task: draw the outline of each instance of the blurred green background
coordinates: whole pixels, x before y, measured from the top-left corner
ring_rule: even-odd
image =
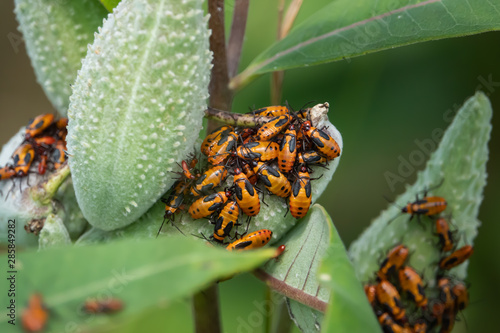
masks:
[[[393,190],[387,183],[385,175],[388,171],[397,174],[401,159],[408,160],[410,153],[418,148],[414,141],[429,139],[433,129],[447,127],[449,123],[443,118],[447,111],[455,109],[478,90],[484,91],[490,98],[494,109],[500,109],[500,33],[486,33],[481,35],[430,42],[381,52],[344,61],[286,72],[283,97],[296,109],[311,101],[329,102],[331,106],[330,119],[342,133],[344,140],[344,149],[342,161],[327,191],[318,202],[327,208],[346,245],[351,243],[387,205],[383,195],[393,198],[403,191],[404,183],[398,183]],[[500,119],[494,114],[489,161],[487,167],[489,176],[479,217],[483,224],[475,241],[475,253],[470,263],[469,277],[471,302],[455,332],[469,332],[492,331],[498,327],[496,316],[500,300],[500,289],[496,287],[500,277],[500,241],[500,211],[495,206],[500,194],[500,158],[496,154],[500,141]],[[1,107],[0,142],[4,143],[33,116],[54,110],[36,81],[17,27],[12,1],[0,1],[0,78],[0,103]],[[259,321],[259,307],[253,303],[263,300],[264,286],[252,276],[245,275],[221,284],[221,298],[225,332],[259,332],[252,327],[244,324]],[[275,40],[277,6],[266,1],[253,1],[250,8],[247,32],[240,69],[244,68],[257,55]],[[270,76],[266,75],[251,84],[235,96],[234,108],[240,112],[270,104]],[[305,1],[297,19],[298,23],[320,9],[328,0]],[[179,331],[190,331],[189,306],[183,304],[176,315],[179,320],[164,325],[179,325]],[[161,323],[161,317],[144,316],[151,327]],[[405,181],[411,184],[415,179],[415,171]],[[423,163],[416,166],[417,171],[425,167]],[[144,327],[139,323],[134,328]]]

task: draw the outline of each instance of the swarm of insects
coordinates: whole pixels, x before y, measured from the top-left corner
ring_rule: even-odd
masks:
[[[19,178],[26,177],[31,170],[32,166],[36,166],[36,172],[42,176],[47,170],[52,171],[60,168],[62,164],[66,162],[66,139],[68,118],[55,119],[54,114],[43,114],[30,120],[25,130],[24,139],[20,146],[16,149],[11,158],[11,162],[0,169],[0,180]]]
[[[469,297],[467,287],[465,283],[449,275],[448,271],[466,261],[473,254],[473,247],[468,244],[457,249],[457,242],[446,218],[439,216],[447,207],[447,203],[444,198],[436,196],[427,196],[426,190],[423,197],[409,203],[401,209],[401,213],[411,215],[410,220],[415,216],[419,217],[426,216],[435,220],[435,233],[438,237],[438,244],[442,257],[438,264],[438,271],[435,277],[436,287],[428,288],[424,283],[420,273],[406,264],[407,258],[411,255],[409,249],[404,245],[400,244],[391,249],[383,259],[372,283],[367,283],[364,287],[366,295],[375,313],[384,332],[416,333],[421,332],[451,332],[454,326],[458,314],[468,305]]]
[[[234,231],[243,215],[247,216],[247,231],[251,217],[259,215],[263,194],[273,195],[283,198],[288,204],[290,214],[296,218],[304,217],[307,213],[312,201],[311,181],[319,178],[310,177],[313,172],[312,166],[327,167],[329,162],[341,155],[340,146],[324,128],[314,127],[309,116],[309,109],[304,109],[294,112],[289,106],[268,106],[241,116],[263,120],[257,126],[247,127],[225,125],[207,135],[200,147],[201,153],[206,156],[207,163],[206,167],[199,167],[198,159],[194,156],[180,164],[182,171],[178,172],[180,176],[176,183],[172,186],[164,200],[165,206],[164,223],[166,219],[173,224],[176,213],[187,211],[193,219],[208,218],[214,225],[214,232],[210,237],[214,242],[222,244],[228,237],[234,241],[226,246],[228,250],[257,248],[267,244],[272,234],[271,230],[263,229],[248,235]],[[226,180],[230,175],[233,179],[229,186]]]

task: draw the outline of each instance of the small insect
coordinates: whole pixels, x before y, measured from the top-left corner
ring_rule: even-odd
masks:
[[[2,168],[0,168],[0,180],[8,179],[12,178],[16,175],[16,171],[10,166],[5,166]]]
[[[291,186],[288,180],[280,171],[273,168],[262,162],[252,161],[253,170],[259,177],[269,191],[274,194],[281,197],[288,197],[291,192]]]
[[[278,155],[278,165],[281,172],[286,173],[291,171],[295,162],[297,153],[297,148],[296,131],[294,125],[290,125],[286,131],[282,140],[281,143]]]
[[[317,152],[312,150],[312,151],[303,152],[299,152],[297,160],[299,164],[314,165],[322,165],[326,164],[328,160]]]
[[[54,115],[52,114],[42,114],[30,120],[27,125],[25,131],[25,138],[28,139],[32,138],[40,134],[48,127],[53,123],[54,119]]]
[[[215,145],[220,138],[228,136],[234,129],[232,126],[223,126],[215,130],[205,138],[201,146],[201,151],[204,155],[209,156],[212,146]]]
[[[409,251],[407,247],[403,245],[398,245],[389,251],[386,257],[382,262],[379,269],[377,273],[378,279],[383,280],[387,280],[389,275],[394,273],[401,268],[404,264],[409,254]]]
[[[254,114],[263,117],[278,117],[284,115],[286,115],[290,113],[288,107],[284,106],[270,106],[262,108],[261,108],[250,112]]]
[[[443,218],[438,218],[436,221],[436,233],[438,234],[439,238],[439,242],[441,246],[441,251],[443,252],[447,252],[452,250],[454,245],[453,236],[453,235],[449,228],[448,222]]]
[[[22,177],[27,175],[30,167],[33,161],[35,154],[34,149],[31,144],[27,143],[17,148],[13,155],[13,168],[15,172],[17,177]]]
[[[85,313],[92,314],[108,314],[115,313],[123,309],[123,303],[120,299],[114,298],[110,298],[112,299],[100,300],[94,299],[90,299],[86,300],[82,308]]]
[[[32,140],[35,144],[35,146],[39,146],[43,149],[47,149],[48,148],[56,142],[56,140],[54,137],[50,136],[43,136],[41,137],[37,137]]]
[[[368,300],[371,306],[372,304],[372,307],[375,303],[376,297],[376,286],[371,284],[367,284],[365,285],[364,286],[364,290]]]
[[[306,215],[309,209],[312,200],[311,179],[308,172],[307,173],[307,169],[304,165],[298,173],[298,176],[295,180],[292,186],[292,190],[290,195],[289,200],[290,211],[293,217],[300,218]]]
[[[324,156],[329,160],[331,160],[339,156],[341,151],[339,146],[337,142],[327,133],[319,129],[312,126],[310,121],[307,121],[302,124],[301,128],[304,132],[308,138],[309,137],[320,153]]]
[[[234,226],[236,226],[240,212],[240,209],[236,201],[228,200],[221,211],[218,215],[216,220],[213,235],[213,239],[217,242],[222,243],[229,234]]]
[[[256,141],[254,142],[250,142],[246,144],[239,146],[233,154],[243,159],[249,160],[268,161],[278,158],[279,148],[278,143],[272,142],[262,142]]]
[[[30,296],[28,303],[28,308],[24,309],[21,316],[21,320],[23,328],[26,332],[38,332],[42,331],[45,327],[49,318],[49,313],[45,305],[44,305],[42,296],[38,292]]]
[[[242,166],[242,170],[245,175],[252,185],[254,185],[257,183],[258,179],[258,177],[253,170],[252,166],[246,162],[245,161],[241,161]]]
[[[233,151],[236,146],[237,142],[237,136],[236,132],[232,131],[226,135],[222,136],[214,145],[212,145],[208,154],[208,162],[214,165],[218,165],[223,163],[229,157],[231,152]]]
[[[163,203],[165,203],[165,208],[164,219],[158,231],[157,236],[159,235],[164,224],[166,220],[169,220],[173,226],[175,226],[180,232],[180,229],[173,223],[175,214],[184,202],[186,193],[188,189],[189,184],[181,180],[177,180],[172,186],[169,190],[170,194],[166,199],[162,200]]]
[[[449,270],[461,264],[469,258],[473,253],[473,247],[470,245],[465,245],[452,253],[446,257],[442,258],[439,263],[439,267],[444,270]]]
[[[396,288],[391,283],[386,280],[381,280],[376,286],[376,293],[378,302],[397,320],[405,320],[405,310],[402,304],[400,295]]]
[[[59,139],[56,143],[54,150],[52,152],[49,157],[53,164],[55,169],[59,169],[62,165],[67,160],[67,156],[65,151],[66,149],[66,145],[64,141],[60,140]]]
[[[267,229],[262,229],[257,231],[256,231],[244,236],[237,240],[229,244],[226,249],[230,251],[237,250],[247,250],[259,248],[265,246],[270,240],[272,236],[272,231]]]
[[[455,303],[454,297],[452,291],[452,287],[450,279],[443,277],[438,280],[439,295],[439,299],[443,302],[445,309],[454,309]]]
[[[441,324],[440,333],[450,333],[453,329],[455,323],[456,315],[455,311],[451,309],[446,308],[442,316],[442,320]]]
[[[218,186],[226,179],[228,171],[226,166],[214,166],[201,175],[196,181],[192,188],[191,187],[191,192],[194,196],[198,196],[202,194],[207,193],[212,190]]]
[[[260,211],[260,200],[257,192],[244,173],[242,173],[240,169],[236,168],[234,172],[234,191],[237,202],[243,213],[249,216],[253,216],[257,215]]]
[[[196,175],[192,174],[190,169],[191,169],[187,162],[183,160],[181,163],[182,171],[183,169],[183,174],[187,179],[191,179],[192,180],[196,179]]]
[[[385,313],[378,313],[377,315],[379,323],[381,326],[384,332],[397,333],[411,333],[411,330],[402,326],[395,322],[393,318],[388,313],[384,312]]]
[[[418,273],[410,267],[406,266],[399,270],[399,280],[401,288],[416,304],[419,307],[426,307],[428,303],[428,300],[425,293],[424,285],[422,279]]]
[[[215,193],[200,198],[193,203],[191,205],[188,210],[189,213],[193,219],[197,219],[207,217],[221,208],[232,194],[232,191],[223,191]]]
[[[278,259],[278,257],[279,257],[283,254],[286,249],[286,246],[284,245],[280,245],[276,250],[275,254],[273,256],[274,259]]]
[[[288,114],[286,114],[281,116],[273,118],[271,120],[260,127],[255,137],[256,141],[269,141],[276,136],[285,128],[286,128],[292,119],[292,117]]]
[[[415,322],[413,326],[413,333],[427,333],[428,331],[428,326],[425,320],[420,319]]]
[[[469,296],[467,288],[464,283],[458,283],[452,287],[452,293],[455,299],[455,303],[456,309],[460,310],[460,311],[465,309],[468,305],[469,301]]]

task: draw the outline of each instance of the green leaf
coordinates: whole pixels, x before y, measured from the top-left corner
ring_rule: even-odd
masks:
[[[202,0],[179,1],[173,0],[154,1],[124,0],[115,8],[106,21],[90,47],[74,86],[69,110],[68,143],[69,160],[77,199],[85,218],[94,226],[107,231],[125,226],[136,220],[150,208],[168,189],[174,182],[173,168],[191,152],[200,131],[207,98],[212,55],[209,49],[209,31],[207,27],[207,18],[201,8]]]
[[[26,44],[27,51],[39,83],[54,106],[61,115],[66,115],[69,103],[69,97],[71,93],[71,87],[81,66],[81,61],[87,51],[87,45],[93,41],[94,33],[107,15],[107,11],[95,0],[64,1],[58,0],[15,0],[15,13],[20,24],[19,29],[23,34]]]
[[[68,231],[65,226],[62,219],[58,216],[54,214],[49,214],[46,219],[42,230],[39,237],[39,249],[45,249],[51,247],[55,247],[67,245],[71,244],[71,240]]]
[[[179,238],[142,240],[127,240],[104,245],[51,249],[39,252],[19,252],[16,263],[17,275],[16,304],[21,308],[34,291],[41,292],[51,313],[49,327],[51,331],[63,330],[70,321],[74,327],[84,329],[90,323],[105,323],[111,320],[123,320],[135,315],[155,305],[169,303],[198,291],[217,279],[257,267],[274,254],[273,250],[246,251],[242,253],[236,253],[211,247],[184,237]],[[125,309],[114,316],[91,317],[81,313],[80,307],[88,297],[117,297],[124,301]],[[0,318],[0,331],[6,331],[7,317]],[[0,260],[7,263],[7,255],[2,255]]]
[[[327,212],[320,205],[324,217],[330,226],[330,244],[319,270],[318,275],[321,284],[329,288],[331,293],[329,306],[328,306],[322,326],[322,332],[381,332],[378,322],[367,299],[361,284],[356,277],[354,269],[349,259],[345,248]]]
[[[113,9],[117,6],[120,1],[121,0],[99,0],[103,5],[109,12],[113,12]]]
[[[292,299],[287,298],[287,304],[289,312],[291,318],[295,324],[301,331],[306,333],[315,332],[321,332],[321,324],[324,318],[324,314],[301,303]]]
[[[291,31],[288,36],[274,44],[262,53],[239,75],[232,80],[230,86],[235,89],[240,88],[259,75],[268,72],[319,64],[334,61],[378,51],[424,41],[475,34],[500,29],[500,6],[497,2],[478,0],[428,0],[424,1],[392,0],[373,1],[369,0],[337,0],[328,5]]]
[[[437,149],[431,156],[425,169],[418,173],[416,182],[411,186],[407,186],[405,193],[396,198],[395,202],[399,207],[413,201],[418,193],[421,197],[423,189],[438,185],[444,178],[444,183],[439,188],[432,190],[429,194],[444,197],[449,204],[444,214],[452,215],[452,231],[455,227],[459,232],[455,240],[458,247],[472,243],[477,234],[480,222],[477,218],[486,182],[486,163],[488,159],[488,143],[490,136],[492,111],[489,99],[480,91],[466,102],[456,115],[452,123],[446,131]],[[429,288],[434,286],[439,260],[442,256],[437,245],[438,239],[435,233],[434,221],[426,217],[421,218],[422,226],[414,219],[410,223],[408,214],[402,214],[397,207],[391,205],[380,214],[350,248],[350,253],[358,278],[364,282],[371,280],[378,269],[378,261],[391,247],[402,243],[408,246],[410,251],[409,265],[423,274]],[[448,274],[458,279],[464,279],[466,275],[467,262],[451,270]],[[425,140],[427,145],[437,145],[434,138]],[[440,134],[444,131],[438,128],[433,132]],[[388,225],[388,222],[396,216],[398,217]]]
[[[165,205],[158,201],[152,208],[132,224],[126,227],[107,232],[94,228],[90,230],[80,238],[79,243],[89,243],[107,241],[124,237],[156,237],[163,219]],[[261,211],[257,216],[253,217],[249,227],[249,232],[265,228],[273,230],[273,242],[281,237],[297,223],[297,219],[287,212],[287,203],[283,198],[265,195],[266,205],[261,203]],[[208,237],[213,234],[214,226],[206,219],[193,220],[187,212],[175,215],[175,224],[187,235],[193,234],[198,236],[202,233]],[[328,169],[318,167],[314,168],[314,178],[323,175],[320,179],[312,181],[312,200],[314,204],[331,180],[340,160],[339,156],[329,164]],[[330,123],[327,115],[328,107],[316,107],[315,118],[314,124],[321,128],[326,128],[342,149],[343,145],[342,136],[335,126]],[[178,235],[180,231],[166,224],[161,231],[166,235]],[[228,188],[234,184],[230,175],[224,187]],[[240,233],[242,233],[245,227],[240,227]],[[239,223],[244,223],[242,216]],[[261,202],[264,195],[260,194]],[[318,105],[327,106],[327,103]]]

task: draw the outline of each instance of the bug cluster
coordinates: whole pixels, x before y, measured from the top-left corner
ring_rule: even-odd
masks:
[[[402,213],[410,214],[411,218],[425,216],[435,219],[435,232],[439,240],[439,250],[443,254],[438,264],[438,272],[436,278],[436,288],[427,288],[420,274],[414,269],[406,264],[410,249],[403,245],[397,245],[388,252],[376,274],[376,283],[364,285],[366,295],[376,314],[384,332],[400,332],[404,333],[437,332],[446,333],[452,330],[459,311],[463,310],[468,304],[469,297],[467,288],[464,282],[452,277],[448,271],[466,261],[473,254],[473,248],[470,244],[457,249],[454,233],[450,229],[448,221],[438,215],[446,209],[447,203],[444,198],[435,196],[427,196],[427,191],[425,191],[424,197],[408,204],[401,209]]]
[[[169,191],[168,197],[163,201],[166,205],[164,218],[174,222],[174,215],[185,207],[193,219],[209,218],[214,225],[214,231],[211,237],[215,242],[222,243],[228,237],[236,240],[227,246],[227,249],[248,249],[263,246],[270,240],[272,232],[266,228],[245,236],[236,232],[232,238],[230,234],[233,228],[240,225],[238,221],[243,213],[249,218],[259,214],[261,205],[260,192],[267,192],[287,200],[291,215],[297,219],[306,215],[312,200],[311,182],[315,179],[310,176],[313,171],[310,166],[327,166],[329,162],[340,155],[340,148],[336,141],[323,129],[312,126],[308,116],[309,108],[295,112],[286,106],[272,106],[252,111],[254,118],[265,119],[262,124],[251,127],[235,127],[228,125],[220,127],[208,135],[201,144],[201,151],[207,158],[207,166],[202,170],[196,168],[198,161],[194,157],[187,161],[182,161],[180,177]],[[222,189],[228,176],[232,176],[233,180],[230,186]]]
[[[30,120],[25,130],[24,139],[20,146],[16,149],[11,158],[11,162],[0,169],[0,180],[19,178],[27,176],[31,167],[37,164],[37,173],[43,175],[48,170],[54,170],[60,168],[67,158],[65,153],[66,147],[66,140],[68,119],[64,118],[56,119],[53,114],[42,114]]]

